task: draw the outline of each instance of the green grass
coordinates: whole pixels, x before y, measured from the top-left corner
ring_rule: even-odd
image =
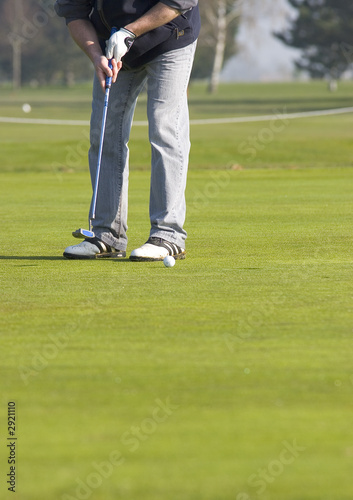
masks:
[[[187,259],[169,270],[160,263],[132,263],[125,261],[70,262],[61,258],[63,248],[72,242],[70,231],[86,221],[90,189],[80,128],[0,125],[2,160],[1,176],[0,328],[1,334],[0,365],[0,468],[3,479],[7,473],[7,401],[17,401],[17,499],[21,500],[124,499],[141,500],[351,500],[353,492],[350,478],[353,458],[352,403],[352,182],[351,115],[293,120],[251,158],[238,152],[240,143],[261,136],[265,123],[192,127],[193,147],[187,192]],[[290,96],[304,103],[318,93],[321,109],[349,105],[348,85],[335,95],[325,94],[324,86],[298,85],[226,86],[223,96],[235,105],[229,116],[268,113],[274,101],[284,102]],[[133,166],[130,178],[129,251],[148,237],[149,158],[144,129],[135,128],[131,144]],[[193,116],[203,115],[201,102],[206,99],[210,108],[204,117],[215,117],[222,95],[210,99],[201,87],[190,88]],[[56,91],[63,108],[50,117],[74,118],[69,103],[76,93]],[[77,163],[66,161],[61,150],[71,146],[83,154]],[[257,102],[236,113],[240,98],[233,95]],[[0,485],[0,498],[12,498],[3,481]],[[45,96],[54,103],[56,94],[48,90]],[[40,92],[27,91],[39,100]],[[47,116],[44,104],[41,117]]]
[[[247,168],[260,167],[286,167],[353,166],[351,133],[352,125],[352,115],[343,115],[286,121],[276,117],[288,112],[317,110],[353,106],[352,82],[343,82],[337,93],[330,93],[323,82],[293,84],[255,84],[223,85],[217,96],[208,95],[203,85],[192,84],[189,95],[191,119],[256,115],[267,114],[275,118],[265,122],[241,124],[230,124],[207,126],[192,126],[191,131],[193,146],[191,157],[191,168],[229,168],[237,164]],[[87,170],[88,126],[60,126],[5,124],[0,123],[0,146],[2,154],[1,171],[70,171]],[[84,86],[77,89],[27,89],[15,92],[3,90],[0,96],[0,116],[89,120],[91,87]],[[149,169],[149,149],[147,145],[147,127],[135,127],[132,132],[131,143],[131,169]],[[145,120],[145,95],[141,96],[135,116],[136,120]],[[22,113],[22,105],[25,101],[32,104],[32,114]]]

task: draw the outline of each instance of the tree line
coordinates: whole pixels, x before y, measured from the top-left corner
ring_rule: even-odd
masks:
[[[92,73],[90,62],[80,52],[71,39],[65,24],[54,12],[54,0],[1,0],[0,9],[0,28],[3,35],[0,39],[0,80],[5,81],[11,80],[14,87],[19,87],[22,83],[37,85],[52,83],[61,83],[70,84],[79,79],[88,79]]]
[[[278,38],[287,45],[301,50],[301,57],[296,63],[297,68],[308,73],[313,78],[326,78],[330,81],[338,81],[347,70],[352,69],[353,59],[353,2],[345,0],[287,0],[297,13],[290,26],[285,32],[277,34]]]
[[[3,35],[0,39],[0,82],[11,81],[15,88],[24,84],[41,85],[55,83],[70,85],[77,81],[90,79],[92,75],[92,65],[71,39],[63,19],[58,18],[54,10],[54,0],[0,0],[0,28]],[[353,58],[353,3],[342,0],[288,0],[297,14],[283,33],[276,33],[279,39],[289,46],[301,49],[301,56],[296,63],[298,68],[306,71],[314,78],[328,77],[332,79],[339,79],[346,70],[352,66]],[[203,0],[199,3],[202,20],[202,30],[196,55],[192,78],[209,78],[209,91],[216,91],[220,73],[225,63],[236,51],[236,33],[240,21],[246,19],[256,31],[256,20],[259,13],[273,12],[281,0]]]
[[[90,62],[71,39],[63,19],[58,17],[54,10],[54,0],[0,0],[0,28],[3,35],[0,40],[0,81],[11,81],[15,88],[25,84],[40,85],[52,83],[59,83],[69,85],[81,80],[86,80],[92,76],[92,67]],[[234,53],[235,44],[234,42],[237,14],[230,19],[234,2],[226,0],[215,1],[205,0],[200,3],[204,25],[204,36],[199,49],[193,75],[194,78],[204,78],[215,72],[220,72],[224,61]],[[213,47],[217,48],[217,58],[215,62]],[[219,29],[213,29],[218,23]]]

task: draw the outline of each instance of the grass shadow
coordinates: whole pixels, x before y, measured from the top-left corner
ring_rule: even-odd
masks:
[[[62,256],[8,256],[0,255],[0,260],[28,260],[32,261],[41,260],[53,261],[57,260],[66,261],[85,261],[89,262],[94,261],[103,261],[126,262],[133,262],[128,258],[109,258],[87,259],[67,259]]]
[[[0,260],[63,260],[64,258],[65,257],[55,256],[8,256],[0,255]]]

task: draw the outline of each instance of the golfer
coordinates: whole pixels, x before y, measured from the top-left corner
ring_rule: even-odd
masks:
[[[95,219],[93,223],[94,238],[88,238],[78,244],[65,249],[64,256],[71,259],[88,259],[100,257],[125,257],[127,245],[129,154],[128,144],[135,106],[139,94],[147,83],[147,111],[151,149],[151,178],[149,211],[151,228],[147,242],[131,252],[130,259],[140,261],[163,260],[168,254],[177,259],[185,258],[185,192],[190,144],[187,90],[200,28],[200,18],[197,0],[81,0],[56,0],[55,8],[58,15],[65,18],[72,38],[91,60],[95,69],[90,136],[89,162],[92,185],[94,185],[97,165],[106,76],[112,77],[113,84],[110,93]],[[113,69],[108,68],[108,60],[112,58]],[[111,27],[115,27],[119,30],[111,36]]]

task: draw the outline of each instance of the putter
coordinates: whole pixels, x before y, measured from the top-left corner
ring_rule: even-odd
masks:
[[[76,238],[93,238],[96,236],[92,230],[92,222],[95,218],[96,207],[97,201],[98,189],[100,174],[105,130],[108,106],[110,92],[112,81],[112,77],[107,76],[105,86],[105,93],[103,113],[102,119],[100,140],[96,173],[95,182],[92,200],[89,215],[89,230],[84,229],[80,228],[72,232],[72,235]],[[114,26],[111,31],[111,36],[118,30]],[[113,67],[111,58],[108,63],[111,70]]]

